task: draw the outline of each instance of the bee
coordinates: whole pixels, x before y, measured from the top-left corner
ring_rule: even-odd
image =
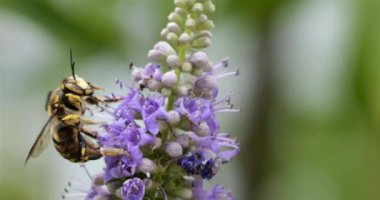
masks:
[[[72,52],[70,48],[70,60],[72,75],[62,80],[59,88],[49,92],[46,102],[45,107],[50,117],[44,125],[37,138],[30,150],[25,162],[25,165],[29,158],[39,156],[52,140],[57,151],[65,158],[73,162],[84,162],[97,159],[105,155],[109,156],[128,155],[128,152],[117,148],[100,148],[98,144],[91,141],[98,137],[98,133],[84,127],[84,125],[93,125],[99,123],[91,119],[83,117],[87,108],[87,104],[99,106],[99,103],[117,102],[122,99],[115,98],[111,99],[103,99],[94,95],[94,91],[102,89],[101,87],[86,81],[82,78],[76,75],[74,71],[75,63],[72,58]]]

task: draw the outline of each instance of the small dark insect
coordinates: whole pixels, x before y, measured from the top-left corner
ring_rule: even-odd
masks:
[[[94,91],[102,88],[92,83],[86,81],[82,78],[76,75],[74,70],[75,64],[72,58],[72,52],[70,48],[70,62],[72,75],[62,80],[60,87],[48,93],[46,104],[46,109],[49,115],[49,118],[41,130],[26,159],[25,165],[29,158],[39,156],[51,141],[53,140],[56,150],[65,158],[73,162],[83,162],[100,158],[104,155],[114,156],[119,155],[128,155],[128,153],[122,149],[112,148],[101,148],[90,139],[84,136],[84,134],[96,140],[98,133],[94,131],[85,128],[84,125],[99,124],[95,121],[84,117],[85,111],[88,110],[87,104],[94,105],[99,105],[99,103],[107,103],[116,102],[121,99],[112,98],[103,99],[94,95]]]

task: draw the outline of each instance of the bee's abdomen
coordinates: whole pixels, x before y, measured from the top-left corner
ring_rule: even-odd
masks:
[[[53,134],[53,139],[55,147],[60,154],[65,158],[73,162],[78,162],[82,161],[81,156],[81,148],[79,136],[79,132],[78,127],[74,126],[66,125],[62,123],[56,126],[54,131]]]

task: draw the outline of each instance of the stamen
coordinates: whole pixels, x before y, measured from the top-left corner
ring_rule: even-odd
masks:
[[[75,199],[79,199],[77,198],[82,199],[88,195],[86,194],[75,194],[69,193],[71,194],[64,194],[62,195],[62,199],[70,199],[68,198],[73,199],[73,198]]]
[[[229,58],[227,58],[229,57],[225,58],[214,66],[213,69],[214,72],[216,70],[223,67],[224,68],[228,67],[229,65]]]
[[[221,110],[216,110],[215,113],[239,113],[240,111],[240,109],[219,109]]]
[[[93,179],[90,173],[84,163],[82,163],[79,165],[83,168],[90,179],[92,182],[93,180]]]
[[[218,111],[228,109],[232,109],[233,105],[231,104],[232,105],[220,107],[214,110],[215,112]]]
[[[214,106],[221,104],[227,102],[225,103],[230,104],[231,102],[231,97],[233,94],[231,93],[227,95],[219,100],[218,100],[214,102],[213,103]]]
[[[216,78],[214,79],[218,79],[216,80],[230,76],[238,76],[240,72],[238,71],[240,70],[235,70],[237,71],[229,72],[225,73],[214,77]]]

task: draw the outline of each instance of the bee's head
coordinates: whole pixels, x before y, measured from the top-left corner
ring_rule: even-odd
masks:
[[[74,76],[70,76],[64,79],[61,84],[61,87],[63,91],[73,93],[82,96],[89,96],[93,94],[95,89],[98,89],[91,86],[93,85],[89,83],[82,78],[76,75]]]
[[[82,78],[76,75],[74,69],[75,63],[72,58],[72,52],[70,48],[70,58],[72,75],[64,79],[61,84],[61,89],[66,92],[73,93],[82,96],[89,96],[93,95],[94,91],[95,90],[103,89],[102,88],[96,85],[86,81]]]

